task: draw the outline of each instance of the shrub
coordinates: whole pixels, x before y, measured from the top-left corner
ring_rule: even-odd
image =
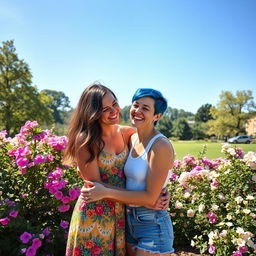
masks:
[[[31,122],[27,121],[18,134],[13,138],[7,138],[5,131],[0,132],[0,192],[0,255],[54,255],[64,255],[66,239],[68,230],[68,225],[75,202],[80,193],[79,187],[81,183],[73,168],[63,165],[61,161],[63,151],[67,145],[66,137],[54,135],[52,131],[48,130],[41,130],[36,121]]]
[[[170,181],[169,187],[171,195],[170,208],[170,212],[174,226],[175,240],[176,245],[184,245],[184,243],[189,243],[199,249],[201,253],[209,252],[208,253],[221,256],[226,255],[255,255],[256,251],[255,237],[256,221],[256,175],[255,171],[256,167],[256,155],[253,151],[245,155],[241,149],[237,148],[231,148],[228,144],[224,144],[222,150],[226,155],[225,159],[220,158],[211,161],[202,156],[197,159],[190,155],[185,156],[182,161],[178,160],[175,161],[172,175]]]

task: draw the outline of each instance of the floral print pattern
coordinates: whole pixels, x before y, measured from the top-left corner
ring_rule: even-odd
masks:
[[[125,213],[123,204],[109,200],[102,200],[95,202],[86,204],[80,197],[78,200],[74,209],[70,225],[66,252],[66,256],[122,256],[126,256],[125,245]],[[124,151],[117,155],[116,155],[102,151],[98,159],[98,163],[102,181],[106,183],[121,187],[125,187],[124,165],[128,154],[128,150],[126,147]]]

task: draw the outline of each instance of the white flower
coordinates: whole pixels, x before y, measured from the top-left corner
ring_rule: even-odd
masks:
[[[247,200],[243,200],[243,204],[246,205],[248,204],[248,201]]]
[[[234,148],[228,148],[227,151],[230,155],[235,156],[236,154],[236,152]]]
[[[201,203],[198,208],[199,213],[200,212],[203,212],[204,208],[205,210],[205,205]]]
[[[192,239],[191,241],[191,246],[194,247],[195,245],[195,243]]]
[[[252,210],[246,209],[241,210],[246,214],[249,214],[251,211]]]
[[[189,173],[188,172],[185,172],[181,173],[181,174],[178,179],[178,180],[181,185],[185,185],[189,180]]]
[[[254,196],[250,195],[247,195],[246,199],[249,200],[254,200]]]
[[[247,241],[247,245],[255,250],[256,249],[256,245],[254,244],[252,240],[248,240],[250,241]]]
[[[232,220],[232,216],[229,214],[225,217],[229,220]]]
[[[225,196],[221,193],[219,195],[218,193],[218,198],[221,200],[225,200]]]
[[[215,211],[219,209],[219,206],[215,204],[212,205],[212,210],[216,210]]]
[[[239,196],[235,198],[235,201],[238,203],[236,204],[240,204],[243,200],[244,199],[240,196]]]
[[[187,217],[194,217],[195,213],[196,212],[192,209],[189,209],[187,212]]]
[[[228,174],[229,173],[233,171],[231,169],[227,169],[224,173],[224,174]]]
[[[226,222],[225,224],[230,227],[234,225],[233,224],[232,222]]]
[[[245,233],[244,232],[244,229],[240,227],[239,226],[236,230],[236,233],[241,234]]]
[[[230,144],[226,143],[225,143],[221,145],[223,146],[222,147],[221,152],[223,153],[229,149],[230,148]]]
[[[175,203],[175,207],[176,209],[180,209],[183,208],[183,204],[181,202],[177,201]]]
[[[240,238],[238,238],[236,242],[237,244],[237,245],[241,246],[245,246],[246,241]]]
[[[222,230],[220,234],[220,237],[226,237],[227,235],[227,230]]]
[[[187,192],[182,196],[185,198],[189,198],[190,197],[190,193],[188,192]]]

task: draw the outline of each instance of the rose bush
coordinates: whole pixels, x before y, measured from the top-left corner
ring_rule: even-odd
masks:
[[[255,239],[256,221],[256,152],[248,152],[245,156],[243,151],[239,148],[233,148],[228,144],[224,144],[222,150],[226,155],[225,159],[220,158],[211,161],[204,157],[197,159],[190,155],[185,156],[182,161],[176,160],[174,164],[173,172],[170,179],[169,189],[171,194],[170,208],[170,212],[174,226],[175,239],[175,243],[179,245],[187,245],[189,243],[199,249],[201,253],[208,253],[219,256],[228,255],[256,255],[256,249]]]
[[[39,255],[64,255],[66,241],[69,223],[72,211],[76,200],[80,193],[79,188],[82,182],[78,177],[74,169],[62,164],[61,160],[63,151],[67,145],[66,136],[58,137],[49,130],[41,130],[36,121],[31,122],[27,121],[25,125],[20,129],[20,133],[13,138],[8,138],[5,131],[0,132],[0,242],[0,255],[24,255],[28,256]]]

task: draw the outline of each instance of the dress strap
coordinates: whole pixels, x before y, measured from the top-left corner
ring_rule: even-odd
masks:
[[[152,146],[156,139],[160,137],[164,137],[164,135],[160,133],[160,134],[155,135],[149,142],[146,147],[145,150],[145,151],[147,154],[150,150]]]

